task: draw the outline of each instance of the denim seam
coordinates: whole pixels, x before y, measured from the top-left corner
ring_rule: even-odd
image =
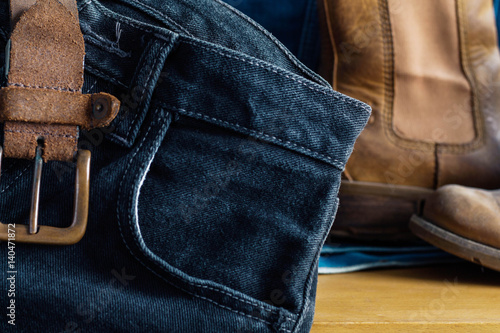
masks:
[[[292,55],[277,42],[274,37],[270,36],[262,27],[257,26],[247,18],[241,14],[241,13],[230,6],[222,2],[218,1],[221,4],[227,7],[233,11],[237,15],[241,17],[250,23],[263,33],[269,38],[275,42],[275,43],[301,71],[309,77],[313,78],[313,76],[302,68],[302,66],[299,66],[296,60],[294,60]],[[133,27],[149,33],[156,34],[163,29],[156,29],[157,31],[151,30],[137,24],[127,17],[119,14],[114,15],[119,15],[119,19]],[[97,10],[104,15],[112,19],[118,19],[105,11],[110,9],[104,8],[99,8],[103,5],[98,4],[96,0],[89,0],[80,6],[80,11],[87,7],[90,3],[94,3]],[[157,37],[164,39],[167,37],[160,35]],[[193,36],[188,33],[187,36]],[[141,1],[140,4],[144,5]]]
[[[250,315],[230,308],[215,301],[194,293],[183,288],[168,280],[164,277],[150,268],[145,262],[136,256],[133,250],[129,247],[122,230],[120,220],[119,204],[117,207],[117,211],[118,225],[120,233],[125,245],[134,258],[146,267],[151,272],[169,284],[195,297],[205,300],[238,314],[261,321],[272,326],[272,323],[261,318]],[[194,283],[186,280],[182,277],[167,271],[156,261],[150,258],[150,261],[166,273],[173,277],[178,278],[190,285],[198,288],[202,287],[225,295],[239,301],[253,306],[262,310],[277,314],[279,311],[265,308],[258,304],[240,298],[233,294],[220,289]],[[119,185],[119,198],[123,196],[122,194],[123,184],[135,157],[144,143],[149,133],[155,122],[153,121],[149,126],[142,140],[138,147],[130,158],[126,169]],[[133,201],[134,191],[131,191],[128,200],[130,204],[127,210],[129,220],[133,220],[131,213],[131,206]],[[134,231],[132,223],[129,226],[132,233],[137,237],[137,232]],[[138,174],[134,183],[135,184],[142,174]],[[141,239],[140,243],[144,244],[148,251],[151,252]],[[287,318],[294,321],[289,315],[283,315]],[[145,162],[150,164],[154,158],[154,155],[151,160]],[[144,178],[148,172],[146,171],[143,176]],[[156,149],[154,145],[150,150]],[[136,193],[140,193],[138,189]],[[289,329],[288,332],[292,332]]]
[[[354,105],[363,109],[366,111],[370,112],[370,108],[362,102],[347,98],[347,96],[340,96],[335,94],[331,88],[320,86],[324,89],[320,89],[311,85],[310,83],[294,77],[296,75],[271,64],[265,63],[259,63],[249,56],[246,60],[244,57],[229,54],[222,49],[217,49],[210,44],[199,40],[193,40],[185,39],[184,42],[193,46],[202,48],[211,52],[214,52],[227,58],[235,59],[264,69],[274,73],[292,80],[312,90],[342,101],[349,104]]]
[[[129,128],[129,131],[125,139],[123,140],[128,143],[130,142],[130,138],[133,134],[133,128],[134,128],[140,113],[141,112],[136,112]],[[141,92],[141,95],[142,97],[147,87],[147,82],[148,82],[151,75],[158,60],[158,58],[156,58],[154,63],[149,74],[148,73],[148,78],[146,79]]]
[[[215,123],[231,129],[238,132],[242,132],[245,134],[254,136],[258,138],[263,137],[274,143],[278,142],[280,144],[290,149],[298,151],[312,157],[320,159],[331,164],[342,171],[344,167],[342,162],[331,157],[317,152],[309,148],[300,145],[291,141],[286,141],[275,136],[270,135],[263,132],[247,128],[235,123],[230,123],[230,122],[194,112],[161,103],[165,108],[174,110],[186,116],[189,116],[198,119],[202,119],[211,123]]]
[[[91,91],[97,83],[98,81],[96,78],[94,82],[90,87],[90,88],[87,89],[87,93],[90,93]]]
[[[124,241],[126,246],[133,256],[151,272],[160,278],[167,283],[193,296],[209,302],[214,304],[222,308],[238,314],[243,315],[249,318],[256,319],[269,325],[272,325],[272,323],[261,318],[255,317],[233,309],[208,298],[194,293],[183,288],[168,280],[164,277],[150,268],[145,262],[136,256],[133,252],[128,246],[121,230],[121,226],[119,223],[120,232]],[[169,275],[179,278],[190,285],[197,287],[207,287],[202,285],[192,283],[182,278],[182,277],[173,275],[169,272],[157,262],[150,258],[153,264]],[[133,194],[133,190],[130,194],[129,199],[130,204],[128,211],[129,216],[128,217],[131,221],[133,218],[130,213],[132,209],[131,205],[132,205],[134,193]],[[228,294],[219,289],[209,288],[217,292],[220,292],[232,298],[235,295]],[[129,225],[131,231],[135,236],[138,233],[134,231],[132,224]],[[134,182],[135,184],[142,175],[139,174]],[[140,240],[141,245],[145,245],[143,241],[144,240]],[[149,164],[152,162],[152,159],[146,162]],[[122,181],[120,184],[120,190],[122,187]],[[152,147],[151,150],[155,150],[155,147]],[[146,133],[147,135],[151,126]],[[130,162],[128,168],[130,167],[131,163]],[[144,177],[147,173],[147,170],[144,175]],[[129,171],[127,169],[125,174]],[[135,157],[133,156],[131,160]],[[245,303],[247,301],[243,300]]]
[[[318,246],[315,256],[315,258],[310,267],[308,276],[306,280],[306,284],[304,288],[303,299],[305,299],[305,303],[303,308],[300,312],[301,314],[300,319],[296,322],[296,326],[294,330],[299,328],[303,321],[304,315],[306,313],[310,306],[309,298],[306,296],[309,294],[312,287],[313,275],[315,270],[313,269],[317,264],[319,260],[321,252],[322,246]],[[324,230],[322,237],[322,243],[323,245],[328,235],[334,221],[336,213],[337,213],[339,204],[339,198],[335,195],[335,212],[330,216],[332,217],[328,227]],[[337,192],[338,194],[338,187]]]
[[[115,133],[109,133],[108,135],[113,139],[118,141],[122,143],[126,146],[130,145],[129,144],[129,142],[124,138]]]
[[[113,42],[104,40],[99,40],[105,38],[93,32],[90,29],[86,28],[84,29],[88,29],[88,30],[84,32],[84,40],[101,48],[105,51],[115,54],[120,57],[123,58],[131,57],[131,51],[127,52],[118,48],[117,47],[113,45]]]
[[[281,326],[278,332],[285,332],[290,333],[292,332],[291,329],[285,328],[286,327],[288,322],[291,321],[293,326],[296,321],[297,320],[291,320],[291,318],[285,316],[285,322],[281,324]]]
[[[131,145],[130,144],[130,137],[133,136],[134,128],[138,119],[140,112],[136,112],[132,120],[130,125],[128,127],[128,131],[125,137],[121,136],[120,134],[114,133],[110,133],[109,135],[114,139],[119,141],[127,146]],[[154,63],[149,73],[147,78],[144,82],[140,95],[143,96],[147,88],[147,83],[149,80],[154,70],[158,60],[158,57],[155,57]],[[151,48],[150,43],[147,47],[148,51]],[[137,106],[139,108],[141,104]],[[140,61],[141,63],[142,65],[142,61]],[[123,120],[119,121],[122,122]],[[142,103],[142,99],[141,102]]]
[[[171,51],[177,43],[177,38],[172,43],[172,38],[168,38],[170,39],[166,45],[160,45],[159,49],[156,53],[155,59],[147,78],[144,82],[143,87],[141,92],[141,96],[145,96],[144,95],[148,86],[148,84],[152,77],[153,73],[156,69],[158,63],[162,57],[158,56],[164,54],[162,53],[167,53],[167,57]],[[128,145],[131,140],[131,136],[134,136],[134,132],[135,132],[138,126],[139,120],[139,116],[143,113],[137,112],[134,117],[131,123],[129,131],[124,141]],[[167,42],[166,41],[162,39],[163,42]],[[115,135],[118,136],[118,134]]]
[[[15,159],[17,160],[14,160],[14,162],[7,166],[5,169],[1,170],[2,173],[6,173],[15,167],[16,167],[17,163],[15,163],[19,160]]]
[[[144,8],[140,8],[143,10],[147,13],[151,15],[152,15],[151,12],[154,13],[160,17],[164,19],[169,23],[187,35],[193,37],[193,35],[186,29],[178,23],[161,12],[154,8],[146,4],[141,1],[134,0],[132,1],[139,4]],[[127,2],[129,1],[123,0],[121,0]]]
[[[155,35],[157,38],[162,39],[166,41],[170,38],[170,36],[161,35],[162,29],[164,33],[168,29],[160,28],[156,28],[150,25],[150,29],[145,28],[147,27],[142,26],[137,22],[123,15],[113,12],[107,8],[100,4],[95,0],[89,0],[88,4],[94,3],[95,7],[100,13],[109,18],[115,20],[122,22],[142,31]],[[111,12],[112,14],[108,13]]]
[[[308,299],[306,297],[305,303],[301,312],[305,314],[309,310],[310,306],[310,303]],[[302,318],[298,321],[295,324],[294,331],[298,330],[300,327],[302,325],[304,316],[302,316]],[[298,331],[296,332],[298,333]]]
[[[145,93],[148,86],[149,81],[155,69],[160,57],[155,57],[155,59],[147,78],[144,82],[142,90],[140,96],[144,96],[144,92]],[[136,112],[136,113],[133,119],[130,127],[131,129],[135,127],[139,116],[140,112]],[[126,142],[130,141],[130,137],[133,133],[132,129],[128,134],[126,138]],[[163,49],[163,47],[161,47],[159,51],[156,53],[160,53]]]
[[[17,180],[18,179],[30,168],[30,165],[29,165],[25,167],[26,168],[22,170],[20,174],[15,177],[1,192],[0,190],[0,194],[3,193],[9,189]]]
[[[219,0],[215,0],[225,6],[235,13],[238,16],[246,21],[257,29],[262,33],[273,41],[274,43],[287,57],[302,73],[306,75],[312,79],[315,79],[311,72],[309,72],[294,59],[295,57],[285,48],[281,44],[275,37],[259,25],[257,25],[247,16],[225,3]],[[324,83],[322,80],[318,80],[317,82],[319,85],[319,82]]]
[[[4,39],[6,41],[9,39],[8,36],[9,35],[5,29],[1,28],[0,29],[0,34]]]
[[[79,10],[80,11],[81,11],[86,7],[92,2],[92,0],[88,0],[84,2],[80,5]]]
[[[127,88],[128,86],[122,82],[97,69],[96,70],[93,66],[86,64],[85,65],[85,70],[90,71],[88,72],[93,73],[96,75],[100,76],[105,79],[110,81],[120,86]]]

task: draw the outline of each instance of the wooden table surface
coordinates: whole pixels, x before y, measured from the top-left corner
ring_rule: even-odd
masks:
[[[380,270],[334,275],[319,275],[315,320],[311,333],[338,332],[382,332],[386,333],[401,332],[426,332],[453,333],[500,332],[500,273],[485,269],[473,264],[458,264],[434,266],[422,268]]]

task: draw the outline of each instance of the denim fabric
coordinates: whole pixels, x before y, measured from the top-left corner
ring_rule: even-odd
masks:
[[[80,133],[79,146],[92,151],[89,223],[85,237],[74,246],[46,246],[16,243],[16,332],[308,332],[312,324],[319,252],[335,216],[340,175],[356,141],[370,114],[369,106],[333,91],[325,81],[298,62],[282,44],[248,18],[218,0],[130,0],[108,1],[85,0],[77,3],[86,45],[84,93],[108,92],[120,98],[123,107],[110,128]],[[43,166],[40,225],[68,226],[72,215],[74,168],[70,163],[50,162]],[[0,210],[2,223],[28,223],[33,161],[3,159],[0,186]],[[7,251],[5,242],[0,247],[3,274],[0,291],[3,311],[7,314]],[[4,47],[8,33],[8,4],[0,1],[1,42]],[[10,331],[9,318],[2,314],[0,332]]]
[[[456,262],[458,258],[446,252],[424,243],[416,242],[410,245],[392,244],[385,244],[383,245],[366,243],[353,243],[349,241],[331,241],[331,236],[322,248],[319,263],[319,274],[331,274],[352,272],[369,269],[380,268],[388,268],[407,267],[439,264]]]
[[[364,244],[358,244],[341,243],[337,244],[325,244],[322,249],[319,261],[319,274],[335,274],[352,272],[370,269],[398,267],[409,267],[439,264],[462,262],[463,260],[429,245],[399,246],[372,246]]]
[[[313,70],[318,71],[321,50],[319,20],[318,15],[317,0],[223,0],[227,3],[233,6],[253,19],[269,31],[289,49],[300,61]]]

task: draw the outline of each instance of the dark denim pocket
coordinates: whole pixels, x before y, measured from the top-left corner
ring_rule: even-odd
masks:
[[[151,270],[166,281],[189,294],[217,303],[222,307],[289,330],[297,320],[298,332],[312,323],[316,267],[319,251],[336,212],[340,176],[355,139],[365,123],[369,110],[365,105],[273,65],[219,46],[183,37],[176,48],[169,56],[163,69],[166,75],[161,85],[157,86],[152,104],[151,124],[143,123],[144,140],[137,143],[121,186],[118,204],[120,224],[125,242],[135,256]],[[167,117],[168,128],[154,129]]]
[[[227,310],[272,326],[279,324],[284,332],[291,329],[298,315],[279,307],[284,303],[272,305],[273,289],[279,290],[280,274],[283,275],[280,300],[286,299],[287,282],[291,284],[294,255],[280,246],[302,242],[300,230],[291,231],[284,227],[280,236],[279,227],[284,218],[274,219],[273,215],[278,214],[272,206],[262,207],[259,202],[254,208],[252,201],[259,193],[248,194],[256,188],[242,189],[242,185],[249,184],[248,177],[242,175],[254,164],[243,161],[231,162],[233,155],[229,150],[243,139],[211,127],[205,134],[201,134],[199,128],[187,125],[182,120],[171,125],[172,115],[159,108],[152,112],[155,116],[131,156],[121,183],[117,202],[119,226],[126,245],[134,256],[148,269],[169,284],[185,292],[187,297],[197,297],[217,305]],[[209,189],[204,181],[209,174],[228,178]],[[226,141],[229,146],[212,150],[210,145],[220,140]],[[192,203],[206,195],[211,197],[201,206]],[[284,261],[279,266],[283,268],[289,267],[290,273],[273,265],[274,261]],[[212,157],[204,156],[202,151],[211,152]],[[282,199],[277,197],[274,202],[281,205]],[[260,211],[273,214],[266,218]],[[226,174],[226,167],[231,169],[233,174]],[[269,194],[272,187],[260,193]],[[237,180],[242,177],[248,179],[242,182]],[[235,191],[245,191],[234,196]],[[208,192],[199,193],[200,189]]]

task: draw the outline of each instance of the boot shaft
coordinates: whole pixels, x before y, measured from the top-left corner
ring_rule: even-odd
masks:
[[[324,77],[331,77],[334,89],[370,104],[373,109],[372,118],[358,141],[346,173],[355,180],[432,188],[451,182],[487,186],[488,181],[469,180],[471,174],[465,175],[458,170],[463,166],[469,172],[475,173],[472,168],[489,169],[489,155],[500,155],[494,130],[500,123],[498,112],[493,111],[499,103],[495,97],[499,79],[500,57],[498,53],[493,4],[488,0],[475,1],[423,0],[324,0],[322,4],[325,12],[334,63],[332,73],[326,73]],[[500,171],[486,171],[488,175],[495,174],[500,187]]]
[[[344,181],[340,193],[341,204],[332,234],[363,239],[403,239],[410,235],[407,225],[412,213],[420,213],[423,202],[433,190],[446,184],[457,184],[483,188],[500,188],[500,75],[500,61],[492,0],[319,0],[324,13],[324,31],[329,38],[324,45],[322,70],[324,77],[330,80],[336,90],[370,104],[373,109],[369,123],[359,138],[346,168]]]

